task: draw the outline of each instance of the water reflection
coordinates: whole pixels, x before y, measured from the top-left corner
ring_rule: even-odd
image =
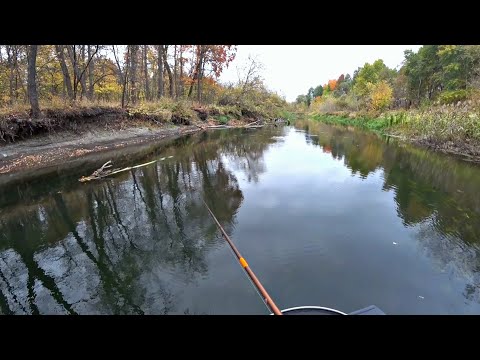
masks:
[[[189,308],[179,308],[178,292],[181,287],[209,273],[206,252],[224,244],[200,199],[205,198],[227,231],[231,232],[235,222],[235,216],[243,198],[237,179],[224,164],[225,157],[254,182],[258,177],[262,154],[269,145],[276,141],[271,139],[279,130],[249,133],[217,131],[179,139],[166,149],[162,149],[162,154],[172,154],[173,158],[102,181],[78,186],[71,190],[60,187],[37,203],[25,195],[22,203],[2,209],[0,223],[0,309],[3,314],[81,313],[122,314],[147,314],[193,313]]]
[[[384,191],[393,190],[398,215],[403,221],[404,226],[415,228],[418,245],[429,256],[434,259],[441,272],[447,271],[468,279],[464,294],[466,298],[479,302],[480,296],[480,197],[476,195],[480,189],[480,170],[477,166],[426,150],[402,144],[392,144],[392,140],[385,141],[375,134],[362,132],[352,128],[329,126],[316,122],[299,122],[296,127],[304,130],[309,143],[320,146],[323,152],[331,154],[332,158],[342,161],[352,174],[364,179],[378,170],[382,169],[383,187]]]
[[[262,313],[263,306],[233,258],[202,203],[203,197],[252,265],[273,298],[286,307],[313,304],[335,307],[348,312],[374,303],[389,313],[467,313],[480,309],[479,273],[480,267],[480,169],[473,165],[350,128],[326,126],[316,122],[300,122],[293,128],[267,128],[259,130],[213,131],[179,138],[165,145],[155,145],[115,159],[116,165],[131,165],[165,157],[164,161],[96,182],[81,184],[76,179],[99,166],[95,163],[20,183],[11,183],[0,192],[0,312],[4,314],[147,314]]]

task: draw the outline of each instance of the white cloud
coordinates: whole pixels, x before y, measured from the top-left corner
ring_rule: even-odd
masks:
[[[362,66],[367,62],[371,63],[378,59],[383,59],[387,66],[394,68],[400,65],[404,58],[403,52],[407,49],[417,51],[422,45],[239,45],[236,58],[222,74],[220,78],[221,82],[237,82],[237,72],[236,68],[242,66],[250,55],[258,55],[258,59],[265,65],[262,74],[269,89],[276,91],[281,95],[285,96],[287,101],[294,101],[298,95],[307,93],[309,87],[315,87],[320,84],[325,84],[330,79],[337,79],[340,75],[349,73],[353,76],[353,71]]]

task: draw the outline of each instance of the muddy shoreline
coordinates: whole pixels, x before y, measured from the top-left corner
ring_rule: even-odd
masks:
[[[434,152],[438,152],[453,156],[461,160],[480,164],[480,144],[468,141],[463,142],[445,141],[441,141],[429,138],[414,137],[410,137],[400,134],[391,134],[385,133],[384,136],[396,138],[402,141],[419,147],[420,148],[425,148]]]
[[[137,147],[143,144],[201,131],[202,129],[195,125],[163,125],[159,126],[135,126],[118,129],[90,129],[80,132],[64,131],[59,133],[37,136],[33,138],[0,146],[0,178],[9,175],[9,179],[15,174],[35,171],[39,173],[40,169],[49,168],[60,164],[64,165],[91,154],[98,154],[130,147]]]

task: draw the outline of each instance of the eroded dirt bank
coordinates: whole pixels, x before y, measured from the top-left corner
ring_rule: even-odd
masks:
[[[0,146],[0,175],[27,170],[33,170],[48,166],[67,162],[90,153],[95,153],[137,145],[144,143],[199,131],[202,129],[195,125],[178,125],[147,126],[109,128],[92,128],[77,132],[67,131],[57,133],[47,134],[18,142]]]

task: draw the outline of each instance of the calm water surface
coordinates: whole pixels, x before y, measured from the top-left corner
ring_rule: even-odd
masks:
[[[79,168],[61,171],[36,179],[0,186],[0,312],[7,314],[268,314],[267,310],[212,221],[200,200],[205,199],[280,308],[307,305],[327,306],[348,312],[373,304],[390,314],[480,314],[480,167],[428,151],[382,139],[373,134],[315,123],[300,123],[293,127],[246,130],[220,130],[193,135],[157,145],[139,155],[113,159],[116,166],[121,167],[163,158],[159,162],[100,181],[83,184],[76,179],[92,172],[100,164],[88,163]]]

